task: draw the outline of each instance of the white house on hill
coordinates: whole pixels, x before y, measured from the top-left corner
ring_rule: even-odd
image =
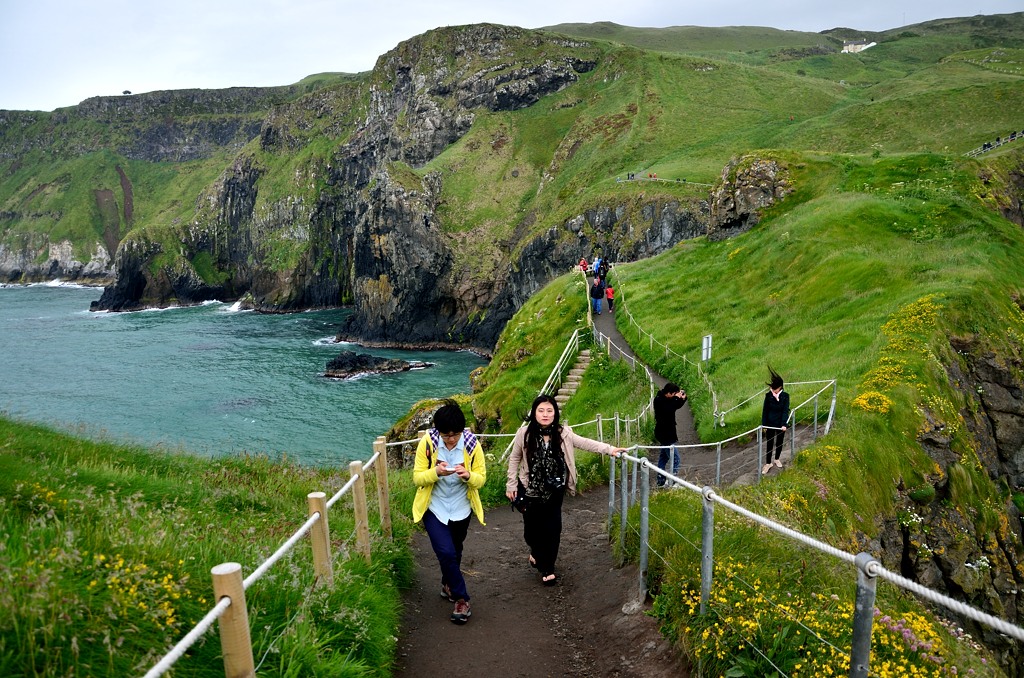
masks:
[[[844,45],[841,51],[843,53],[857,53],[876,45],[878,43],[860,39],[862,40],[844,40]]]

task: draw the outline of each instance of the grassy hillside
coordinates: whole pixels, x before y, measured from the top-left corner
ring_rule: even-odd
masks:
[[[252,457],[227,458],[214,461],[169,452],[78,440],[64,434],[0,418],[0,592],[0,676],[126,676],[143,674],[214,605],[210,568],[222,562],[240,562],[246,577],[306,520],[308,491],[336,492],[347,480],[347,475]],[[405,542],[406,522],[396,519],[396,542],[374,544],[373,566],[344,556],[353,526],[350,494],[334,505],[330,521],[335,547],[335,587],[316,586],[309,543],[305,539],[248,590],[246,595],[255,657],[262,675],[384,676],[392,661],[400,607],[398,587],[410,583],[413,563]],[[224,676],[215,628],[175,665],[174,676]],[[398,478],[395,502],[411,503],[410,481]]]
[[[690,242],[652,260],[615,268],[616,282],[627,307],[642,326],[679,353],[697,357],[703,334],[714,334],[715,354],[709,373],[725,409],[762,389],[770,363],[790,381],[838,379],[837,426],[829,436],[800,454],[795,468],[761,485],[726,493],[744,505],[855,553],[898,522],[919,548],[910,556],[919,566],[949,549],[968,562],[986,562],[1001,575],[1020,578],[1020,523],[1008,513],[1020,490],[991,477],[972,427],[978,400],[957,380],[966,359],[961,347],[971,344],[974,357],[991,351],[1000,361],[1019,365],[1024,352],[1024,314],[1021,310],[1024,232],[993,214],[972,196],[984,193],[972,164],[931,154],[886,158],[789,155],[786,159],[801,190],[772,210],[755,230],[725,242]],[[804,572],[800,581],[772,576],[808,556],[789,545],[774,546],[771,559],[754,557],[750,550],[761,538],[755,529],[736,526],[734,535],[716,538],[716,556],[743,563],[746,578],[759,577],[777,593],[804,599],[813,591],[843,586],[822,561],[823,574]],[[661,605],[667,624],[695,654],[711,661],[710,648],[690,635],[694,627],[728,635],[716,621],[696,620],[685,603],[699,572],[699,555],[683,549],[679,561],[665,566]],[[659,371],[687,385],[703,441],[714,441],[757,426],[761,414],[757,401],[729,415],[726,429],[714,428],[710,400],[695,376],[657,351],[645,356]],[[692,501],[672,510],[683,534],[700,532],[700,515]],[[988,587],[976,584],[960,594],[975,604],[983,604]],[[922,440],[940,430],[947,446],[938,450]],[[736,637],[723,643],[728,652],[756,660],[735,647]],[[656,549],[670,548],[676,537],[662,534]],[[798,654],[779,649],[778,660],[800,661]],[[647,353],[645,342],[633,342],[640,355]],[[942,504],[927,504],[937,491]],[[907,570],[898,560],[887,567]],[[793,404],[803,399],[797,386]]]
[[[770,363],[791,382],[837,378],[838,415],[831,435],[801,451],[795,464],[759,485],[723,490],[727,498],[852,553],[870,549],[890,569],[915,578],[918,568],[959,566],[971,575],[954,595],[985,608],[999,580],[1024,578],[1020,524],[1013,505],[1024,505],[1024,495],[994,474],[976,431],[979,402],[963,381],[967,362],[992,353],[1001,364],[1020,365],[1024,352],[1021,272],[1024,268],[1024,231],[990,211],[977,163],[947,154],[835,155],[780,152],[771,154],[791,171],[797,191],[769,211],[754,230],[724,242],[691,241],[653,259],[615,267],[614,280],[625,307],[649,331],[675,351],[697,357],[703,335],[713,333],[716,353],[709,370],[724,409],[763,390]],[[700,553],[686,542],[700,541],[700,498],[673,491],[654,498],[651,572],[655,582],[655,607],[667,634],[714,675],[765,675],[778,666],[789,675],[844,675],[852,628],[852,588],[849,568],[727,516],[717,519],[715,615],[698,616]],[[531,299],[508,326],[471,406],[479,418],[512,429],[562,349],[551,337],[566,336],[580,324],[586,291],[575,276],[565,276]],[[894,587],[880,585],[872,666],[882,675],[947,675],[954,665],[960,674],[999,675],[1001,659]],[[640,341],[620,313],[616,318],[637,352],[659,371],[687,387],[702,440],[712,442],[754,427],[761,421],[758,401],[728,414],[726,428],[715,428],[708,396],[694,373]],[[590,419],[596,413],[627,409],[643,388],[634,383],[631,396],[616,391],[611,402],[574,397],[569,420]],[[802,637],[796,619],[836,645],[832,649]],[[601,372],[590,371],[585,381],[600,395],[617,377],[597,385]],[[795,405],[810,393],[808,387],[790,386]],[[892,550],[894,534],[905,533],[907,551]],[[635,558],[639,546],[631,530],[627,552]],[[592,478],[607,472],[602,467],[587,468]],[[647,443],[647,430],[632,441]]]
[[[462,139],[423,167],[392,166],[391,176],[411,190],[421,190],[420,177],[432,171],[442,178],[437,220],[453,242],[461,267],[484,280],[530,238],[594,206],[620,205],[633,210],[652,198],[696,203],[706,197],[705,184],[712,184],[730,158],[761,148],[850,153],[965,152],[1012,129],[1024,129],[1016,111],[1024,110],[1024,88],[1015,67],[1004,68],[1024,43],[1024,12],[979,23],[973,19],[926,24],[876,35],[881,44],[860,54],[837,54],[837,37],[750,27],[643,29],[606,25],[553,27],[560,32],[588,37],[598,66],[565,90],[524,109],[500,114],[477,109],[473,126]],[[146,121],[104,126],[92,119],[40,114],[1,128],[3,144],[18,150],[0,162],[0,213],[20,216],[2,221],[4,243],[70,238],[84,257],[105,228],[93,191],[104,186],[123,204],[114,165],[120,164],[136,186],[134,222],[117,225],[122,237],[135,227],[173,254],[189,223],[211,224],[218,218],[208,199],[238,149],[201,161],[153,164],[125,158],[123,149]],[[326,184],[334,154],[366,117],[372,86],[385,93],[392,85],[382,73],[312,75],[275,100],[275,107],[243,114],[244,119],[270,121],[281,142],[266,150],[254,141],[242,150],[259,172],[256,214],[261,218],[292,204],[296,219],[306,220]],[[285,230],[266,234],[266,265],[280,272],[296,265],[315,238],[298,242]],[[435,61],[447,59],[441,52],[456,28],[433,31],[424,38]],[[684,182],[637,185],[616,182],[629,171]],[[199,125],[207,114],[182,111],[170,120],[182,126]],[[32,148],[41,138],[61,152]],[[397,119],[394,135],[411,134]],[[518,57],[538,48],[524,46]]]

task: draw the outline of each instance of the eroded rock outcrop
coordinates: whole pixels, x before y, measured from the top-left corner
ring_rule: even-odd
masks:
[[[776,159],[753,156],[745,156],[726,165],[722,173],[720,183],[712,193],[708,239],[714,241],[721,240],[744,232],[759,224],[762,210],[781,200],[794,190],[787,168]]]
[[[114,281],[114,269],[110,255],[102,243],[96,243],[88,261],[82,261],[75,253],[73,244],[66,239],[53,244],[41,237],[31,238],[24,237],[20,247],[0,243],[0,281],[23,283],[58,279],[91,285],[105,285]]]

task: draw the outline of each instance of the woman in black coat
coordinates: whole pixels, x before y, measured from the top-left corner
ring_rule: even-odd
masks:
[[[667,382],[655,396],[653,402],[653,407],[655,419],[655,439],[662,448],[659,453],[658,468],[666,471],[670,455],[672,459],[672,467],[671,474],[678,475],[680,463],[680,458],[675,446],[678,440],[676,424],[676,411],[686,403],[687,397],[685,392],[672,382]],[[657,478],[657,487],[665,486],[665,477],[659,474]]]
[[[762,474],[768,473],[773,465],[782,468],[781,452],[790,413],[790,401],[789,394],[783,390],[784,384],[782,377],[769,367],[771,380],[768,384],[769,390],[765,396],[762,412],[761,426],[765,427],[766,453],[765,464],[762,470]],[[774,448],[774,462],[773,459],[773,446]]]

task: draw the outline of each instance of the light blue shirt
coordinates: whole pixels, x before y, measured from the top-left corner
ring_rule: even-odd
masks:
[[[471,506],[468,496],[467,485],[456,473],[439,478],[433,489],[430,502],[428,508],[442,524],[467,519],[471,512]],[[464,436],[460,433],[457,444],[450,450],[442,438],[437,447],[437,462],[445,461],[450,468],[461,463],[468,468],[464,446]]]

